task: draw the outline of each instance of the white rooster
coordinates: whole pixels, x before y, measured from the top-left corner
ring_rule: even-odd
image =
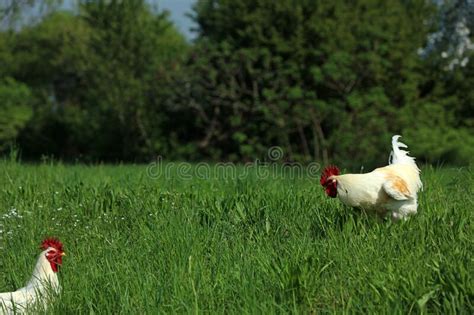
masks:
[[[320,183],[324,188],[327,195],[333,198],[337,197],[346,205],[360,208],[364,210],[374,211],[381,216],[391,215],[393,220],[406,219],[408,215],[417,213],[417,193],[422,187],[422,183],[420,179],[420,171],[415,162],[415,158],[408,156],[408,152],[400,148],[407,148],[406,144],[397,141],[402,136],[396,135],[392,137],[392,151],[389,158],[389,165],[384,167],[378,168],[369,173],[359,174],[348,174],[340,175],[339,169],[334,166],[330,166],[326,167],[321,176]]]
[[[48,300],[52,293],[55,294],[59,293],[60,289],[58,278],[57,276],[58,268],[62,263],[62,258],[65,254],[62,243],[58,239],[52,238],[47,238],[40,244],[43,250],[39,256],[33,275],[25,287],[13,292],[0,293],[0,314],[18,314],[30,312],[37,307],[44,310],[47,308]]]

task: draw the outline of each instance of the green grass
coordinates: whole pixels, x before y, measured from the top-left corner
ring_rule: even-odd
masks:
[[[423,169],[424,192],[420,195],[418,215],[402,223],[380,222],[341,205],[337,199],[326,198],[317,180],[308,178],[259,179],[254,169],[246,178],[180,179],[174,172],[169,179],[148,177],[145,166],[105,166],[23,165],[2,161],[0,165],[0,220],[3,225],[0,285],[0,291],[8,291],[23,286],[30,276],[39,252],[38,245],[45,236],[57,236],[64,242],[67,253],[59,276],[63,291],[50,310],[54,314],[91,313],[238,313],[372,313],[401,314],[426,312],[444,314],[474,314],[473,178],[471,169]]]

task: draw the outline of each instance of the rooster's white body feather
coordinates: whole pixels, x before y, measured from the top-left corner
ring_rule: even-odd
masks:
[[[369,173],[361,174],[349,174],[332,176],[337,182],[337,195],[342,202],[347,205],[363,209],[375,211],[381,215],[391,213],[392,218],[396,220],[406,217],[417,212],[417,193],[422,187],[422,183],[419,176],[420,170],[417,166],[413,157],[408,156],[408,152],[400,148],[408,148],[405,144],[397,141],[401,137],[397,135],[392,137],[392,150],[389,160],[390,165],[376,169]]]
[[[13,292],[0,293],[0,315],[7,314],[14,314],[31,313],[31,310],[38,308],[45,310],[47,307],[47,303],[52,293],[59,293],[60,289],[58,278],[56,273],[52,269],[49,261],[47,260],[46,255],[49,249],[42,251],[39,257],[32,276],[26,286]]]

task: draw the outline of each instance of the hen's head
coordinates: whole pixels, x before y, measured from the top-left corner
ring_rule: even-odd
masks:
[[[335,166],[331,165],[326,167],[323,171],[321,175],[320,182],[323,187],[324,187],[326,194],[330,197],[335,198],[337,195],[337,182],[335,178],[332,176],[336,176],[340,174],[340,170]]]
[[[63,249],[63,244],[56,238],[46,238],[41,244],[41,249],[46,250],[46,258],[49,262],[53,271],[54,272],[58,272],[58,266],[62,264],[62,257],[66,255]]]

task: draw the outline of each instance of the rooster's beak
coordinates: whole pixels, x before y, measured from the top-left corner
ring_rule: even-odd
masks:
[[[67,253],[63,252],[59,255],[62,256],[66,256],[66,254]]]

